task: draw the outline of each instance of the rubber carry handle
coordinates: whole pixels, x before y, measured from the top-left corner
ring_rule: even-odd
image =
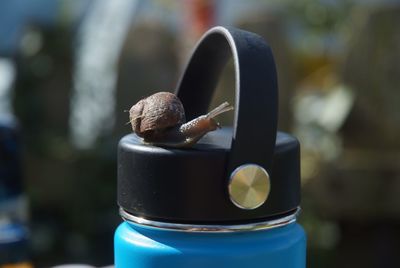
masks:
[[[236,97],[235,102],[233,133],[231,147],[227,169],[229,174],[240,165],[252,163],[260,165],[270,172],[276,139],[277,127],[278,99],[278,92],[276,68],[272,52],[268,44],[260,36],[253,33],[237,29],[218,26],[213,28],[206,32],[197,45],[184,71],[177,88],[176,93],[185,107],[187,120],[191,120],[197,116],[207,113],[210,102],[222,71],[230,57],[233,57],[235,69],[235,93]]]

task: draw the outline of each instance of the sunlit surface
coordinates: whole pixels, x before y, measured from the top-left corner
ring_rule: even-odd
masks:
[[[7,115],[11,113],[11,91],[13,82],[15,78],[15,71],[14,64],[9,60],[0,58],[0,116],[3,115]]]
[[[74,73],[74,86],[71,101],[71,113],[70,117],[71,137],[74,144],[80,148],[89,148],[95,141],[98,136],[103,132],[111,129],[115,120],[114,114],[115,102],[115,88],[117,75],[116,64],[132,18],[137,1],[133,0],[117,0],[113,1],[99,0],[94,3],[83,23],[78,36],[78,45],[76,55],[76,65]]]

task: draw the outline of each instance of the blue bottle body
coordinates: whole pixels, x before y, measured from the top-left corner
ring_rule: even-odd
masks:
[[[129,222],[123,222],[117,229],[114,237],[115,263],[116,268],[198,268],[267,268],[304,268],[306,257],[306,236],[301,226],[295,222],[285,226],[264,230],[221,233],[186,232],[150,228]]]

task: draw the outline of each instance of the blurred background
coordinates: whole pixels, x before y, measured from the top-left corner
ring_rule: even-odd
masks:
[[[274,53],[278,70],[280,93],[280,129],[298,136],[302,146],[302,212],[300,220],[308,235],[307,267],[400,267],[400,1],[356,0],[185,0],[113,0],[87,0],[79,1],[57,0],[7,0],[0,3],[0,263],[20,263],[24,267],[46,267],[66,263],[84,263],[96,266],[113,264],[113,233],[120,220],[116,200],[116,147],[119,139],[131,131],[126,110],[143,97],[158,91],[173,91],[192,48],[203,33],[213,25],[230,25],[258,33],[270,43]],[[225,100],[234,102],[234,83],[232,65],[228,64],[215,95],[213,106]],[[233,121],[228,114],[221,122],[226,125]]]

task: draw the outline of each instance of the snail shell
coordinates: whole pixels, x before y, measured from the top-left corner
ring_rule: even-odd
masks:
[[[168,92],[160,92],[141,100],[137,104],[133,105],[129,112],[130,120],[133,131],[139,136],[145,139],[156,138],[160,138],[168,128],[178,127],[186,122],[184,108],[181,102],[176,95]]]

